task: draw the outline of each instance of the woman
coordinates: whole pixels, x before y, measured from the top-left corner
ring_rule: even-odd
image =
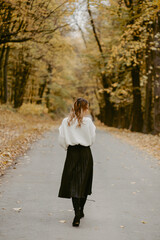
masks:
[[[93,160],[91,151],[90,147],[95,140],[95,130],[96,128],[92,121],[89,117],[86,117],[89,107],[88,101],[82,98],[78,98],[75,102],[73,107],[70,113],[69,117],[63,119],[61,126],[59,128],[59,143],[67,152],[66,160],[64,166],[58,197],[65,198],[72,198],[72,202],[75,213],[75,216],[72,225],[75,226],[79,226],[80,222],[80,218],[84,217],[83,209],[88,195],[92,194],[92,188],[93,166]]]

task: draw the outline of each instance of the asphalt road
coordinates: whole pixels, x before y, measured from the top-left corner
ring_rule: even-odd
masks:
[[[51,132],[45,133],[42,139],[34,143],[26,155],[18,159],[14,169],[10,168],[5,175],[0,180],[0,240],[100,240],[160,240],[160,166],[157,159],[150,156],[130,145],[101,130],[97,130],[97,136],[95,144],[91,147],[93,155],[94,161],[93,193],[89,196],[85,206],[85,218],[82,219],[79,228],[72,227],[72,221],[74,216],[71,199],[63,199],[57,197],[66,153],[57,143],[57,139],[58,129]]]

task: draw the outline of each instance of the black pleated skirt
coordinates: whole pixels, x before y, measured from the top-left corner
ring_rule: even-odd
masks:
[[[86,197],[87,195],[91,195],[92,191],[93,168],[93,160],[91,150],[89,146],[75,145],[73,146],[69,145],[67,152],[66,158],[62,175],[60,187],[58,197],[65,198],[77,197],[78,198]]]

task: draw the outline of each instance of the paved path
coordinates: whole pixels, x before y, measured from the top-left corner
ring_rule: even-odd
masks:
[[[149,156],[109,134],[101,130],[97,130],[97,137],[96,142],[92,148],[94,159],[94,169],[93,194],[88,197],[85,210],[85,218],[81,220],[80,228],[72,228],[73,213],[71,199],[62,199],[57,197],[66,152],[57,145],[57,135],[58,131],[54,130],[45,134],[44,138],[36,142],[24,157],[19,158],[15,169],[9,169],[4,177],[1,178],[0,193],[0,240],[103,240],[160,240],[160,167],[157,160]],[[19,212],[13,208],[22,208]],[[64,219],[66,223],[59,222]]]

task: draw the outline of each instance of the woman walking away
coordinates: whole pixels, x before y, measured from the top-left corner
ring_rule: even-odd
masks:
[[[59,128],[59,143],[67,152],[66,158],[62,175],[60,187],[58,197],[65,198],[72,198],[72,202],[75,213],[72,225],[78,227],[80,223],[80,219],[85,216],[83,210],[87,199],[87,195],[91,195],[92,191],[93,165],[93,160],[91,151],[90,147],[95,140],[95,132],[96,128],[91,119],[91,118],[86,116],[88,113],[89,105],[88,101],[82,98],[78,98],[75,102],[73,107],[68,117],[64,118],[60,127]]]

